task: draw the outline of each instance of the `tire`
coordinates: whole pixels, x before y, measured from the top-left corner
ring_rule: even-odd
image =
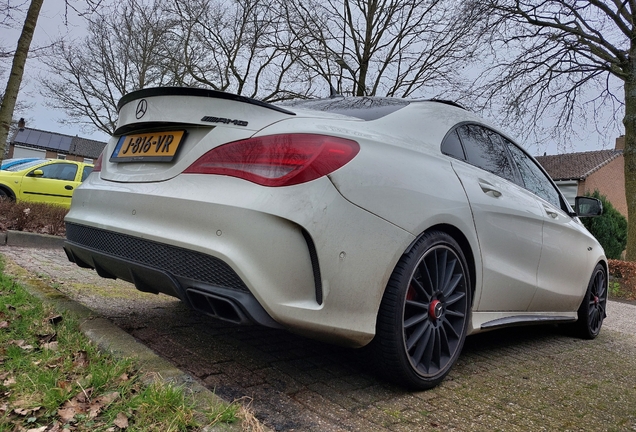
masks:
[[[4,201],[5,200],[10,201],[14,201],[14,199],[12,195],[2,188],[0,188],[0,201]]]
[[[575,334],[584,339],[593,339],[597,337],[600,332],[604,318],[606,317],[607,290],[607,274],[605,269],[602,264],[597,264],[589,281],[585,296],[577,312],[578,319],[574,326]]]
[[[466,260],[457,242],[449,234],[439,231],[432,231],[425,234],[399,261],[387,285],[379,310],[373,347],[377,367],[389,380],[413,389],[429,389],[439,384],[449,372],[461,352],[466,336],[471,304],[471,286]]]

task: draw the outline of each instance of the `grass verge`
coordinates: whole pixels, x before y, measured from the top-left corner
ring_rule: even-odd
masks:
[[[186,395],[183,388],[160,382],[146,384],[133,359],[117,359],[97,349],[79,330],[79,324],[72,314],[60,314],[33,296],[3,273],[3,263],[0,256],[0,432],[17,431],[41,432],[50,431],[116,431],[123,430],[146,431],[191,431],[202,430],[216,424],[236,422],[243,414],[244,410],[239,403],[202,409],[195,407],[193,399]]]

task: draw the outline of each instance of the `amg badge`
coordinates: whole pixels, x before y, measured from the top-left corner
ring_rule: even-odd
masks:
[[[236,126],[247,126],[248,122],[247,121],[234,119],[215,117],[209,116],[204,116],[201,120],[201,121],[217,123],[232,124]]]

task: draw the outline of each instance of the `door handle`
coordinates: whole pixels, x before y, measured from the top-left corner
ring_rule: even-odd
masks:
[[[479,185],[484,193],[488,195],[497,198],[499,197],[503,194],[498,190],[491,184],[485,181],[481,180],[480,179],[479,184]]]
[[[73,186],[69,185],[66,185],[65,188],[67,190],[73,190]]]
[[[558,213],[550,209],[549,208],[544,206],[544,210],[546,211],[547,215],[554,219],[555,219],[558,217]]]

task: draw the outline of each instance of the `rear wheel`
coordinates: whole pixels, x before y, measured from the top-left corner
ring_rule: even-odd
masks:
[[[575,331],[579,337],[587,339],[594,339],[599,333],[601,329],[603,321],[606,316],[607,290],[607,275],[605,269],[601,264],[597,264],[590,279],[585,296],[578,310],[578,319],[575,325]]]
[[[466,336],[470,304],[470,282],[465,259],[460,247],[450,235],[439,231],[433,231],[424,235],[407,254],[402,257],[395,269],[387,286],[379,311],[374,346],[380,369],[389,379],[412,388],[427,389],[438,385],[448,373],[460,354]]]

